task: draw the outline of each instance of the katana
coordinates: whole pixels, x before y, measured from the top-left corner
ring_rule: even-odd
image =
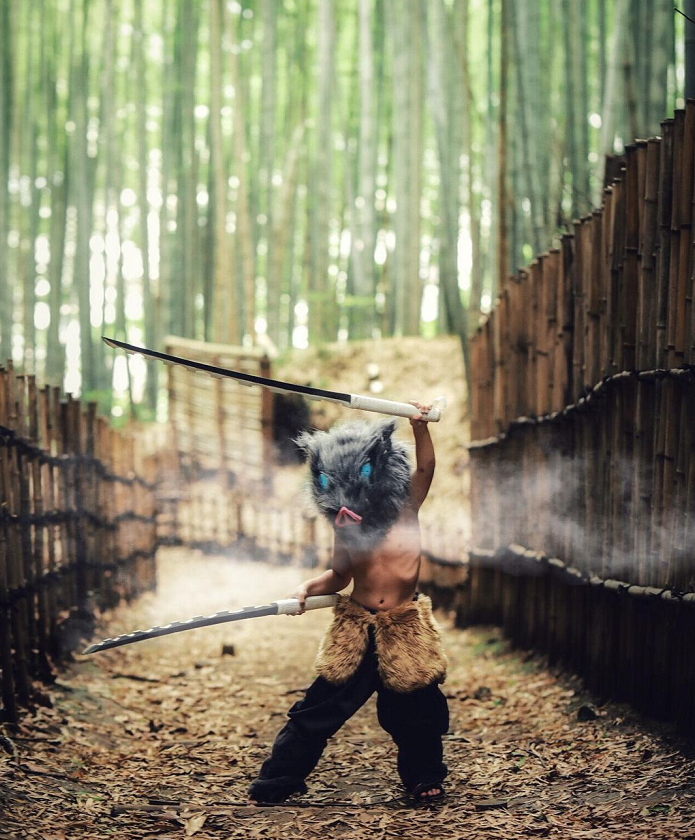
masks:
[[[176,365],[199,371],[217,378],[231,378],[246,386],[260,386],[274,392],[300,394],[312,400],[323,400],[341,404],[350,408],[409,418],[421,413],[419,409],[412,404],[355,394],[344,393],[305,386],[232,370],[137,346],[115,339],[102,336],[105,343],[111,347],[123,349],[130,354],[140,354],[148,358],[161,361],[168,365]],[[438,404],[426,414],[422,413],[422,419],[432,422],[438,422],[447,401],[441,397],[434,401]]]
[[[262,606],[250,606],[234,611],[223,611],[207,616],[198,616],[182,621],[175,621],[163,626],[158,626],[145,630],[139,630],[104,640],[88,646],[82,654],[90,654],[174,633],[230,622],[265,616],[296,614],[300,608],[299,600],[291,598],[278,600]],[[338,597],[334,594],[307,597],[305,603],[305,611],[331,607],[335,605]]]

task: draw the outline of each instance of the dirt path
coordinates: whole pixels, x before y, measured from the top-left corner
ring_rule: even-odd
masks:
[[[456,631],[440,616],[452,665],[445,688],[450,700],[451,725],[445,748],[450,771],[446,803],[425,807],[405,807],[395,769],[395,755],[388,736],[377,725],[373,698],[335,737],[310,781],[310,793],[282,807],[255,808],[245,804],[245,793],[284,718],[284,714],[312,679],[312,660],[329,614],[322,611],[295,618],[267,618],[186,633],[86,658],[78,656],[49,693],[53,708],[42,708],[17,731],[3,730],[12,740],[0,754],[0,836],[49,840],[107,837],[130,838],[417,838],[600,838],[695,838],[695,762],[676,738],[642,723],[620,706],[603,706],[597,719],[581,722],[577,712],[588,700],[571,680],[554,677],[539,660],[508,650],[495,630]],[[284,596],[302,576],[302,571],[198,556],[172,549],[160,552],[159,592],[114,612],[105,628],[107,634]],[[221,655],[224,643],[234,646],[234,655]]]

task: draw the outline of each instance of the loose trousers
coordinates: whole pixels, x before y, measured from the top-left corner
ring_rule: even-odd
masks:
[[[317,764],[329,738],[377,691],[377,712],[380,725],[393,738],[398,750],[397,768],[402,781],[408,791],[422,783],[441,784],[448,771],[443,761],[442,736],[448,731],[449,719],[447,701],[436,682],[410,693],[399,693],[384,687],[378,672],[373,627],[370,627],[366,653],[352,677],[343,685],[336,685],[319,676],[308,690],[304,698],[294,704],[288,713],[289,720],[277,735],[271,754],[262,766],[259,776],[251,785],[248,795],[259,801],[271,801],[284,798],[294,792],[306,793],[305,779]]]

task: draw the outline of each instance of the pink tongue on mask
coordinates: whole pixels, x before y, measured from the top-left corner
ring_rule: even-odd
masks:
[[[336,526],[341,527],[355,523],[359,524],[362,520],[362,517],[347,508],[343,506],[338,513],[334,521]]]

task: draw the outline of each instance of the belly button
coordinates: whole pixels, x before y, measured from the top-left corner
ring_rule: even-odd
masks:
[[[380,603],[382,604],[384,603],[384,599],[380,599]]]

